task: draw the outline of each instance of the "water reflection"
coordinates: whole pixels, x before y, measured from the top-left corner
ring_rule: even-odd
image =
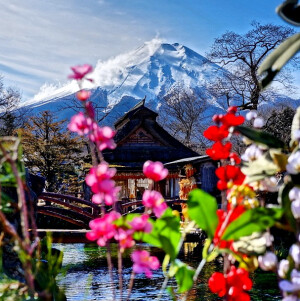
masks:
[[[55,244],[54,246],[59,249],[64,250],[64,258],[63,265],[66,269],[66,273],[61,273],[58,277],[58,285],[65,290],[68,301],[112,300],[112,288],[106,262],[105,248],[99,248],[93,245],[75,244]],[[157,297],[164,278],[161,270],[153,272],[153,278],[149,279],[142,275],[137,275],[130,300],[153,300]],[[253,277],[254,287],[251,293],[251,300],[262,300],[267,301],[280,300],[280,298],[275,276],[267,273],[256,273]],[[213,272],[221,269],[221,263],[217,261],[206,265],[196,284],[191,291],[187,299],[189,301],[203,300],[207,301],[222,300],[209,292],[207,285],[207,281]],[[179,258],[193,267],[197,267],[198,259],[190,255],[196,245],[186,244],[184,249]],[[130,259],[130,252],[125,254],[123,275],[124,277],[124,287],[127,287],[130,279],[132,263]],[[158,249],[143,245],[143,248],[151,252],[151,254],[156,256],[162,261],[164,254]],[[112,245],[112,257],[114,266],[117,266],[117,254],[116,245]],[[160,300],[171,300],[170,296],[166,291]],[[114,282],[118,285],[118,275],[116,270],[114,270]],[[176,281],[170,281],[169,286],[176,288]],[[178,300],[183,300],[183,296],[178,296]]]

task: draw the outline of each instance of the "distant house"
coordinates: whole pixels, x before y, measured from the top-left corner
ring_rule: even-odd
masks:
[[[215,174],[215,170],[218,164],[210,158],[210,157],[206,155],[191,157],[178,160],[171,162],[166,163],[165,167],[173,170],[176,169],[179,171],[179,198],[182,200],[186,200],[190,191],[195,188],[200,188],[205,191],[217,197],[220,197],[220,192],[216,188],[217,178]]]
[[[165,163],[192,157],[199,157],[199,154],[185,146],[166,131],[156,121],[158,114],[145,106],[145,100],[142,100],[115,123],[116,134],[115,141],[117,145],[117,149],[104,151],[104,158],[113,167],[117,167],[117,173],[114,179],[121,188],[121,198],[129,198],[140,199],[145,189],[155,188],[161,192],[165,197],[170,198],[179,197],[179,190],[180,170],[177,164],[172,164],[168,166],[169,172],[168,178],[155,184],[144,176],[142,169],[144,162],[148,160]]]

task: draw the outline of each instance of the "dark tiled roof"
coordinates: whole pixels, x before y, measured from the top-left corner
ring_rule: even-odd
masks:
[[[106,160],[111,163],[123,166],[126,168],[142,168],[143,164],[146,160],[159,161],[165,163],[185,158],[199,156],[199,154],[190,149],[173,137],[156,122],[156,117],[159,115],[144,106],[144,100],[138,104],[115,123],[117,132],[115,137],[115,141],[118,147],[114,150],[107,150],[103,152]],[[151,144],[137,144],[133,145],[124,143],[138,128],[141,128],[152,136],[157,143]]]

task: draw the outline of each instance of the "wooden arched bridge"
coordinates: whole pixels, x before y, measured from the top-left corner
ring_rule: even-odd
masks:
[[[45,202],[39,202],[37,213],[41,215],[51,216],[57,219],[62,220],[66,222],[82,228],[88,228],[89,221],[98,217],[101,216],[101,210],[100,206],[89,201],[72,196],[68,195],[47,192],[43,192],[39,197],[39,200]],[[121,201],[117,202],[115,210],[124,215],[134,212],[143,212],[144,208],[141,200],[136,200],[124,199]],[[187,202],[182,200],[166,200],[168,205],[173,208]]]
[[[50,232],[52,234],[54,242],[87,242],[85,235],[89,228],[88,224],[91,220],[101,216],[101,210],[100,206],[91,202],[73,196],[54,193],[44,192],[39,197],[39,204],[37,208],[37,221],[38,231],[42,237],[46,232]],[[141,200],[134,200],[124,199],[121,201],[117,202],[115,209],[123,215],[130,213],[137,212],[141,213],[145,210]],[[187,202],[184,200],[166,200],[169,207],[180,211],[182,203],[183,204]],[[198,241],[200,233],[194,233],[197,235],[190,240],[194,241]],[[51,217],[46,219],[45,216]]]

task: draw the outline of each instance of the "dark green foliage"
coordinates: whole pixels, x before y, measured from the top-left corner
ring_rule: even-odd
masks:
[[[79,162],[82,149],[82,143],[79,137],[73,138],[69,131],[66,130],[66,121],[57,121],[55,115],[49,111],[46,111],[41,114],[41,117],[31,117],[23,128],[19,129],[19,135],[21,136],[24,153],[24,160],[25,164],[33,173],[38,171],[43,176],[46,178],[48,191],[56,191],[58,188],[58,179],[64,177],[64,174],[74,173],[74,166]]]
[[[291,129],[293,118],[295,114],[295,110],[289,107],[286,107],[281,110],[276,109],[272,111],[271,115],[266,121],[266,123],[263,129],[266,132],[271,134],[276,138],[288,145],[291,139]]]

